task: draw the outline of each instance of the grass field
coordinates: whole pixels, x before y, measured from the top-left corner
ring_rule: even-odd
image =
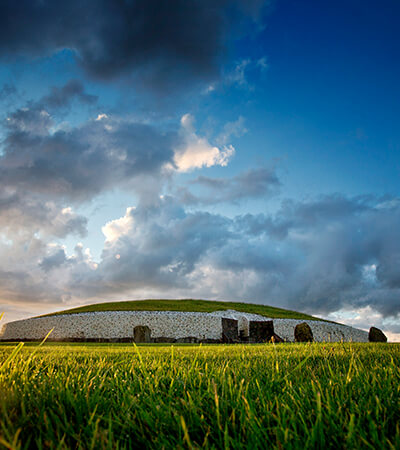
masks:
[[[395,344],[282,344],[182,346],[115,344],[48,344],[10,344],[0,344],[0,444],[6,448],[204,448],[276,448],[280,449],[301,448],[400,448],[400,346]]]
[[[178,300],[152,299],[150,300],[138,300],[114,302],[97,303],[45,315],[45,316],[102,311],[177,311],[206,312],[223,311],[231,309],[242,312],[257,314],[272,318],[298,319],[307,320],[324,320],[300,312],[258,304],[247,303],[204,300],[184,299]]]

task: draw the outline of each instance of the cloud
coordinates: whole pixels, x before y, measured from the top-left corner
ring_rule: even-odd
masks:
[[[94,294],[92,290],[94,286],[99,286],[100,291],[121,292],[148,287],[169,289],[183,287],[188,287],[186,276],[195,270],[195,266],[207,253],[214,246],[222,245],[229,237],[228,225],[229,221],[224,217],[203,212],[187,213],[172,197],[164,197],[159,199],[158,203],[150,207],[138,205],[137,208],[128,208],[125,216],[115,221],[108,223],[103,229],[106,239],[101,261],[96,271],[89,280],[87,285],[82,279],[82,287],[87,293]]]
[[[181,119],[181,137],[182,143],[175,149],[174,162],[179,172],[186,172],[204,167],[209,167],[217,165],[222,166],[226,166],[236,151],[232,145],[224,145],[221,149],[210,144],[206,138],[197,136],[194,127],[194,118],[189,114],[185,114]]]
[[[398,255],[400,209],[399,205],[383,206],[379,199],[350,199],[338,196],[325,197],[313,202],[292,203],[289,209],[286,205],[275,215],[281,219],[285,214],[286,234],[277,234],[268,227],[273,218],[264,217],[266,226],[255,233],[252,227],[246,227],[245,223],[251,216],[231,218],[199,211],[188,212],[174,198],[166,196],[150,207],[141,205],[128,209],[125,216],[109,223],[103,229],[106,239],[102,257],[95,271],[82,263],[77,272],[74,267],[68,278],[71,284],[62,288],[77,295],[94,296],[103,291],[113,295],[130,294],[148,289],[176,292],[198,296],[252,300],[325,315],[342,309],[370,307],[384,317],[396,316],[400,311],[398,299],[400,289],[391,282],[390,274],[372,276],[393,255]]]
[[[132,229],[134,223],[133,220],[135,209],[134,207],[127,208],[125,216],[108,222],[102,227],[102,231],[106,239],[106,243],[112,243],[119,239],[123,236],[127,235]]]
[[[156,204],[165,184],[173,175],[174,160],[177,151],[184,162],[186,157],[197,155],[191,167],[199,167],[226,163],[227,154],[217,148],[215,152],[206,139],[197,134],[190,123],[190,116],[186,116],[180,128],[173,129],[170,124],[164,131],[162,124],[153,125],[100,113],[94,118],[75,126],[58,127],[57,112],[61,109],[66,108],[75,100],[90,104],[96,99],[87,93],[80,82],[72,81],[59,88],[53,88],[37,102],[27,102],[25,106],[9,113],[4,125],[4,138],[1,144],[0,163],[0,222],[3,234],[12,239],[23,239],[36,234],[45,243],[54,238],[61,239],[69,235],[85,236],[88,218],[74,212],[74,207],[81,207],[103,193],[117,189],[124,189],[135,193],[144,207]],[[108,237],[122,224],[112,221],[103,228]],[[189,163],[180,167],[189,170]]]
[[[253,59],[249,58],[243,59],[236,62],[233,68],[226,72],[224,78],[224,82],[229,85],[233,85],[241,89],[254,90],[254,86],[251,81],[255,78],[263,74],[267,71],[269,66],[267,62],[267,58],[264,56],[257,59]]]
[[[51,198],[63,198],[72,201],[82,201],[87,200],[105,190],[127,184],[137,175],[159,173],[165,164],[172,161],[175,137],[174,133],[166,133],[149,125],[123,120],[103,117],[101,121],[91,120],[75,128],[52,132],[54,121],[45,109],[23,108],[10,115],[7,122],[8,132],[4,141],[4,150],[0,158],[0,172],[3,188],[17,189],[47,196]]]
[[[264,216],[265,227],[254,233],[252,227],[246,227],[243,218],[228,219],[222,216],[199,212],[188,213],[171,198],[165,198],[151,211],[138,208],[129,212],[129,228],[107,244],[98,271],[106,278],[108,288],[128,292],[156,286],[210,297],[248,299],[326,315],[344,308],[372,308],[384,317],[395,316],[400,313],[399,297],[400,289],[392,281],[390,274],[379,275],[379,268],[398,253],[400,210],[399,205],[385,205],[378,199],[355,198],[351,199],[337,195],[310,202],[291,203],[284,206],[274,217]],[[285,224],[286,233],[277,233],[269,224],[279,222]],[[377,277],[370,276],[376,265]],[[114,259],[117,253],[121,259]]]
[[[223,127],[222,131],[217,138],[217,142],[221,145],[225,145],[228,144],[232,137],[239,137],[247,133],[247,130],[245,126],[245,119],[243,116],[239,116],[237,120],[232,122],[227,122]]]
[[[73,208],[89,202],[102,193],[119,187],[133,190],[144,198],[158,197],[162,184],[155,183],[153,179],[163,180],[164,165],[173,161],[173,149],[179,133],[162,130],[143,123],[109,117],[105,113],[99,116],[100,120],[88,120],[77,126],[68,126],[60,129],[57,122],[59,109],[65,109],[75,100],[91,105],[97,99],[86,93],[82,83],[72,80],[59,88],[52,88],[49,93],[36,102],[28,101],[25,106],[9,113],[5,121],[0,156],[0,215],[1,235],[16,246],[18,241],[27,241],[36,235],[44,245],[51,239],[62,239],[69,235],[86,236],[87,218],[75,212]]]
[[[37,2],[27,1],[16,2],[4,1],[0,6],[0,55],[9,59],[17,55],[32,57],[48,56],[63,49],[71,50],[87,74],[96,79],[109,80],[128,74],[136,74],[150,89],[159,89],[162,85],[180,87],[189,80],[213,78],[218,74],[219,64],[228,39],[228,29],[231,35],[244,20],[253,20],[259,18],[263,2],[196,1],[173,0],[169,2],[137,0],[130,2],[118,2],[111,0],[88,1],[84,5],[76,0],[56,4],[48,0]]]
[[[75,213],[71,207],[61,207],[56,203],[28,193],[24,194],[15,189],[11,190],[2,188],[0,191],[0,224],[2,232],[12,236],[39,233],[54,237],[63,238],[70,234],[85,236],[86,234],[87,219],[81,215]]]
[[[391,264],[398,262],[400,235],[400,201],[395,198],[356,197],[350,198],[336,194],[302,202],[286,201],[275,214],[244,215],[232,218],[203,211],[186,210],[178,199],[170,196],[160,197],[151,204],[140,203],[128,209],[123,217],[108,222],[103,228],[105,239],[102,255],[98,261],[94,261],[89,251],[78,245],[70,256],[62,246],[45,242],[34,236],[11,243],[6,240],[0,242],[4,262],[0,264],[1,296],[21,301],[29,299],[40,303],[50,301],[50,291],[52,303],[103,298],[121,299],[134,296],[153,296],[198,297],[255,301],[326,316],[339,311],[373,311],[368,318],[364,313],[363,326],[377,324],[393,333],[398,332],[400,305],[398,301],[400,289]]]
[[[251,60],[249,59],[243,59],[237,63],[232,71],[228,74],[225,81],[231,84],[235,84],[242,87],[247,87],[248,86],[248,82],[246,76],[246,72],[251,64]]]
[[[66,263],[67,261],[66,255],[64,249],[60,248],[54,252],[50,255],[43,258],[39,264],[40,267],[46,272],[47,272]]]
[[[50,93],[42,98],[38,103],[44,103],[47,108],[64,108],[68,106],[75,99],[79,100],[82,104],[92,105],[97,102],[97,96],[91,95],[86,93],[83,84],[78,80],[69,80],[64,86],[60,87],[52,87]]]
[[[184,204],[200,205],[199,204],[207,205],[225,202],[232,203],[239,203],[242,199],[259,198],[269,198],[277,193],[281,184],[277,175],[274,169],[264,168],[246,170],[235,177],[227,178],[213,178],[201,175],[188,183],[201,189],[199,194],[195,194],[187,188],[181,187],[176,189],[176,194]]]
[[[7,117],[6,126],[9,132],[6,143],[12,142],[13,135],[18,133],[26,135],[31,133],[35,136],[42,136],[48,134],[53,122],[49,114],[41,104],[36,104],[31,107],[25,107],[17,110]]]
[[[0,156],[0,176],[2,180],[2,190],[7,189],[11,192],[28,192],[32,195],[41,195],[52,201],[85,202],[105,191],[119,187],[133,190],[149,199],[160,194],[164,181],[176,170],[183,172],[216,165],[225,166],[234,153],[234,148],[228,144],[217,147],[195,131],[192,116],[188,113],[181,118],[180,128],[163,128],[162,124],[153,125],[100,113],[97,117],[74,127],[69,126],[61,128],[57,126],[57,115],[50,114],[51,109],[66,108],[74,98],[92,103],[95,99],[87,95],[81,83],[69,82],[61,88],[54,88],[37,102],[28,102],[26,106],[9,113],[5,125],[5,135]],[[225,138],[237,132],[233,124],[230,130],[224,130]]]

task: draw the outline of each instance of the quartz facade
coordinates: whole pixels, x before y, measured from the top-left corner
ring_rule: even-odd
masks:
[[[0,340],[42,340],[52,328],[50,339],[55,340],[134,340],[134,328],[138,326],[150,327],[151,336],[156,342],[163,338],[182,340],[189,337],[194,339],[208,341],[223,341],[224,327],[222,319],[232,319],[237,320],[239,335],[245,338],[249,336],[249,325],[251,321],[273,321],[274,330],[276,334],[286,341],[293,342],[295,326],[302,322],[308,323],[312,330],[315,341],[338,342],[368,342],[368,333],[348,326],[315,320],[273,319],[258,315],[229,310],[210,313],[190,312],[155,311],[108,311],[38,317],[7,323],[3,327],[0,333]]]

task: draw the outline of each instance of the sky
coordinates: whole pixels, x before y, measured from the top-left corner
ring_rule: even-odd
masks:
[[[253,302],[297,310],[362,328],[378,325],[393,341],[400,341],[400,30],[400,4],[395,0],[369,1],[211,0],[99,0],[52,2],[48,0],[6,1],[0,2],[0,303],[6,322],[93,302],[151,298],[197,298]]]

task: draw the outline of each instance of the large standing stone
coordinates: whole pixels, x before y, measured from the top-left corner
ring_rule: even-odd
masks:
[[[234,319],[226,318],[222,318],[222,341],[228,343],[237,342],[238,340],[239,335],[238,328],[238,320]]]
[[[368,338],[369,342],[387,342],[387,338],[385,334],[378,328],[374,327],[371,327],[369,331],[369,333]]]
[[[151,341],[151,331],[149,327],[147,326],[143,326],[139,325],[139,326],[134,327],[134,342],[137,343],[150,343]]]
[[[272,337],[275,335],[274,331],[273,321],[249,321],[249,341],[255,343],[270,342]]]
[[[299,324],[295,326],[294,334],[295,342],[312,342],[313,340],[313,335],[311,327],[305,322]]]

